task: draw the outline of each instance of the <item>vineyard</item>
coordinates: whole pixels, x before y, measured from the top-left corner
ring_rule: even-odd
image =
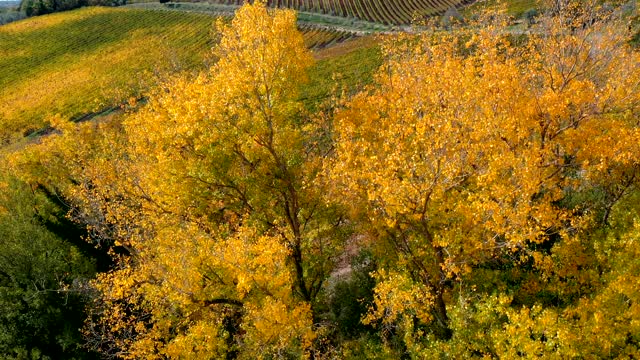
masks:
[[[321,49],[353,38],[356,36],[354,33],[335,29],[323,28],[307,25],[300,26],[300,30],[303,34],[305,43],[309,49]]]
[[[473,2],[473,0],[269,0],[268,4],[273,7],[290,8],[307,12],[315,12],[330,15],[357,19],[391,25],[399,25],[408,24],[417,19],[441,14],[453,7],[459,7]],[[229,5],[241,5],[245,0],[214,0],[214,2]]]
[[[170,70],[193,70],[203,67],[212,44],[211,33],[214,19],[211,15],[186,12],[104,8],[87,8],[74,11],[38,17],[0,27],[0,143],[7,143],[41,128],[47,123],[47,117],[58,114],[64,117],[76,118],[120,103],[131,96],[137,96],[160,73]],[[351,38],[353,34],[337,30],[326,30],[307,26],[302,29],[305,35],[305,43],[311,48],[321,48]]]

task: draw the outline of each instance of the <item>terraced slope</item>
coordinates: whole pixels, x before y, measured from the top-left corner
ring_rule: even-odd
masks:
[[[78,118],[123,102],[129,97],[138,95],[156,77],[155,73],[173,69],[185,70],[202,68],[212,45],[211,34],[214,17],[206,14],[115,8],[85,8],[78,10],[32,18],[0,27],[0,144],[6,144],[45,126],[50,116],[58,114],[64,117]],[[312,48],[324,47],[354,36],[353,34],[335,30],[321,30],[311,27],[304,27],[307,45]]]
[[[315,12],[336,16],[353,18],[386,24],[401,25],[411,23],[414,19],[441,14],[453,7],[460,7],[475,0],[268,0],[269,6],[291,8],[302,11]],[[240,5],[246,0],[208,0],[211,2],[229,5]]]

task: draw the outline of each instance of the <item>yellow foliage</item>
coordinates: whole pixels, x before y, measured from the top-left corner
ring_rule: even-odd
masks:
[[[362,320],[366,323],[371,323],[378,319],[382,319],[384,323],[391,324],[403,318],[407,312],[415,312],[415,316],[424,323],[430,322],[432,317],[429,311],[433,305],[433,296],[428,289],[420,284],[413,283],[406,275],[397,273],[388,273],[381,269],[377,275],[378,284],[375,289],[374,306],[368,316]]]
[[[96,321],[88,321],[85,331],[96,347],[112,349],[124,358],[218,358],[232,350],[243,358],[283,356],[288,353],[304,357],[314,338],[311,304],[333,267],[332,256],[341,249],[339,236],[330,236],[336,224],[329,206],[318,206],[322,196],[315,179],[319,162],[304,142],[303,132],[311,128],[295,119],[301,108],[294,98],[312,58],[296,28],[296,17],[293,11],[268,10],[263,2],[241,7],[230,26],[218,21],[216,27],[222,37],[213,54],[220,59],[207,71],[192,77],[173,76],[149,95],[148,105],[124,117],[93,123],[74,124],[57,117],[50,122],[63,135],[49,137],[12,160],[16,168],[30,163],[30,168],[43,170],[25,174],[34,183],[48,177],[74,206],[70,215],[87,226],[93,239],[112,249],[119,268],[98,277],[94,285],[101,295],[94,308]]]
[[[376,293],[396,297],[396,302],[381,302],[379,296],[369,318],[385,321],[386,311],[402,304],[402,312],[412,308],[415,316],[430,308],[434,320],[446,329],[447,281],[463,279],[476,265],[495,259],[511,256],[516,264],[531,259],[537,268],[548,273],[553,267],[552,259],[534,250],[536,245],[548,242],[551,237],[570,238],[583,226],[588,225],[589,213],[559,205],[572,191],[603,183],[616,184],[634,183],[640,162],[637,119],[640,102],[640,55],[628,46],[619,20],[606,18],[594,26],[586,26],[593,13],[584,5],[561,9],[559,15],[541,18],[537,29],[518,45],[501,24],[449,33],[429,33],[392,39],[385,47],[387,61],[377,76],[375,85],[354,97],[336,116],[336,160],[328,166],[336,184],[335,195],[360,212],[382,240],[389,241],[399,255],[395,265],[403,275],[396,279],[397,289],[385,281],[379,284]],[[433,302],[408,302],[405,289],[409,278],[433,297]]]

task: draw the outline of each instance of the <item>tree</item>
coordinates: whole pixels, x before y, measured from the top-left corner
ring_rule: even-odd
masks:
[[[43,224],[43,220],[51,216],[53,205],[41,194],[4,173],[0,179],[0,354],[3,359],[15,359],[94,358],[98,355],[82,348],[82,336],[80,331],[85,315],[84,308],[88,283],[94,272],[94,264],[77,248],[51,233]]]
[[[558,276],[575,262],[585,263],[578,257],[594,248],[587,244],[571,255],[565,251],[583,234],[607,224],[609,210],[637,186],[638,156],[639,55],[628,47],[621,19],[573,1],[541,19],[535,30],[526,39],[511,36],[503,25],[497,24],[479,28],[466,28],[450,33],[426,33],[392,40],[385,48],[387,62],[378,73],[376,84],[352,99],[336,117],[336,157],[330,165],[338,197],[345,197],[384,252],[394,251],[377,275],[375,304],[365,321],[399,328],[406,346],[416,353],[424,352],[424,339],[450,340],[463,326],[451,326],[451,312],[468,320],[474,316],[465,310],[468,299],[483,297],[475,292],[489,274],[528,273],[529,286],[547,287],[549,277],[556,276],[555,290],[576,279],[578,271]],[[545,299],[534,296],[528,307]],[[489,346],[479,353],[496,353]],[[488,287],[489,293],[501,287]]]
[[[86,330],[92,346],[109,356],[125,358],[191,357],[202,358],[304,355],[315,337],[313,325],[315,302],[341,251],[345,225],[337,207],[323,202],[324,184],[318,176],[325,151],[315,139],[319,131],[314,122],[301,116],[301,106],[295,99],[312,59],[296,26],[294,11],[268,10],[262,2],[240,8],[230,26],[218,21],[220,40],[213,53],[218,60],[207,72],[194,76],[175,76],[149,95],[148,104],[126,118],[122,123],[74,124],[59,119],[51,121],[63,136],[48,138],[16,163],[35,162],[44,173],[32,173],[31,182],[48,177],[73,207],[70,215],[87,224],[94,241],[111,246],[119,264],[112,272],[100,275],[95,285],[100,294]]]

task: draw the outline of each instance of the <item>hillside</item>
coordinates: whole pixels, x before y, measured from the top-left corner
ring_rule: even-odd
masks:
[[[183,68],[191,68],[202,63],[204,56],[211,44],[209,33],[213,20],[210,16],[194,14],[189,15],[108,8],[86,8],[74,11],[32,18],[0,27],[0,126],[2,130],[0,137],[5,142],[17,132],[28,133],[42,127],[47,116],[55,114],[72,117],[95,111],[115,103],[137,92],[153,70],[163,71],[167,69],[166,59]]]
[[[442,14],[452,7],[458,8],[473,2],[475,0],[268,0],[267,4],[272,7],[283,8],[289,8],[304,12],[324,14],[334,16],[361,20],[389,25],[404,25],[412,23],[414,20],[436,15]],[[239,6],[243,4],[245,0],[211,0],[207,3]],[[147,2],[144,0],[139,0],[133,2]]]
[[[167,71],[189,71],[204,67],[213,41],[211,34],[215,17],[205,14],[189,12],[157,11],[122,8],[85,8],[77,10],[32,18],[0,27],[0,143],[7,143],[42,128],[47,122],[47,117],[58,114],[64,117],[77,118],[116,106],[132,96],[137,96],[154,81],[157,76]],[[354,37],[355,33],[308,26],[303,27],[306,45],[311,48],[322,48]]]

